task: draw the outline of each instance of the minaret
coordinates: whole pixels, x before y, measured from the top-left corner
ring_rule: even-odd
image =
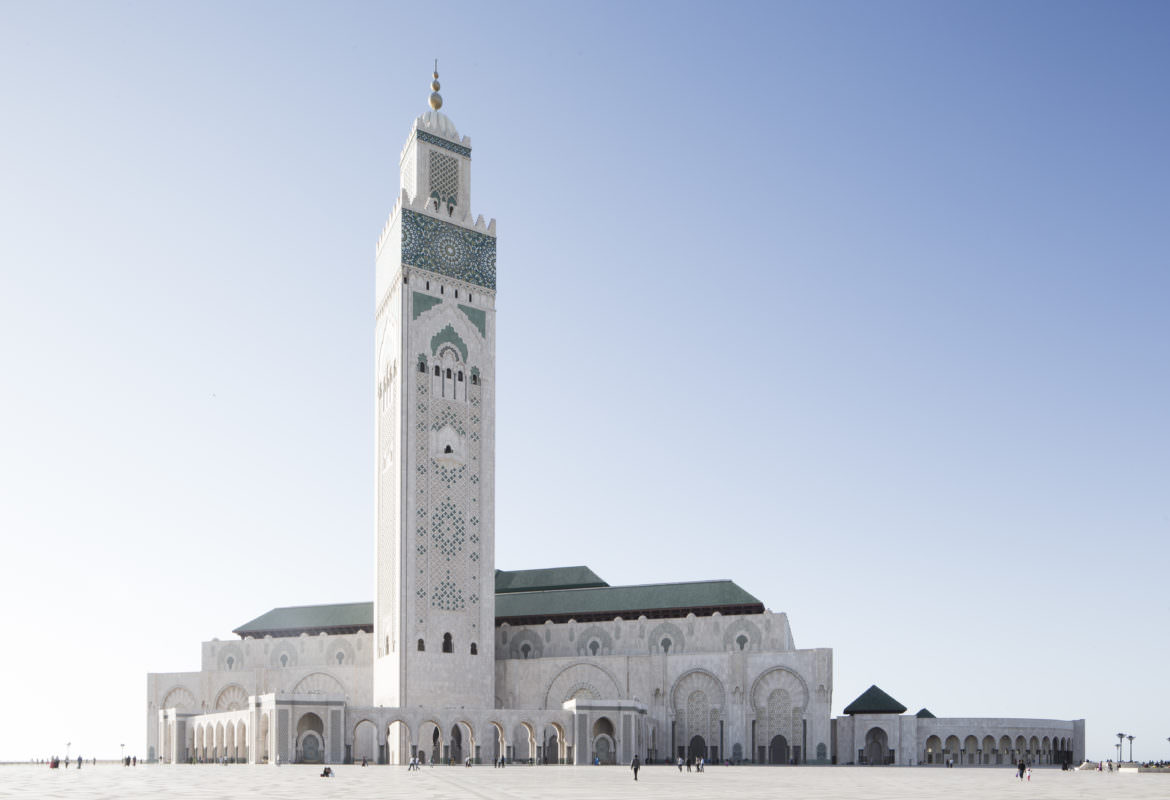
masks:
[[[470,208],[471,143],[441,111],[437,64],[427,112],[415,119],[400,158],[401,192],[376,247],[376,567],[374,701],[377,705],[494,708],[494,486],[495,220],[473,219]]]

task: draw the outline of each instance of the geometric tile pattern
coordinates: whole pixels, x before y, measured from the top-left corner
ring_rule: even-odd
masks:
[[[458,163],[455,158],[433,150],[429,152],[430,188],[429,197],[439,201],[440,207],[449,210],[448,206],[454,206],[458,197]]]
[[[454,143],[440,137],[418,130],[416,134],[419,140],[451,151],[465,157],[470,158],[471,152],[470,148]]]
[[[402,213],[402,264],[422,268],[458,280],[495,290],[496,286],[496,238],[403,208]]]
[[[416,474],[416,554],[417,558],[416,597],[434,608],[447,611],[463,611],[481,600],[476,584],[481,553],[479,486],[482,438],[479,409],[482,402],[481,386],[466,382],[468,403],[433,396],[429,372],[415,372],[417,405],[416,429],[414,433]],[[467,464],[444,465],[433,460],[429,451],[431,433],[450,428],[466,447]]]

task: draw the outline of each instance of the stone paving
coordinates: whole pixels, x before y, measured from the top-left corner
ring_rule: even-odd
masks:
[[[426,767],[415,773],[400,767],[335,766],[336,778],[319,778],[320,766],[140,766],[132,769],[114,765],[85,766],[81,771],[22,765],[0,767],[0,798],[92,798],[102,800],[237,798],[276,800],[311,798],[344,798],[348,800],[395,800],[399,798],[431,798],[441,800],[530,800],[534,798],[627,800],[656,800],[723,797],[745,800],[788,798],[803,800],[850,798],[882,800],[990,798],[1137,800],[1170,798],[1170,776],[1034,770],[1031,783],[1021,783],[1010,769],[819,767],[708,767],[704,774],[680,772],[674,767],[644,767],[636,784],[628,767],[511,767],[501,770],[488,767]]]

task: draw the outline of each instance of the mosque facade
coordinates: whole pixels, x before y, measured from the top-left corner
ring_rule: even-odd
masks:
[[[1053,763],[1084,758],[1084,720],[948,720],[912,715],[875,686],[832,720],[832,649],[797,649],[788,620],[730,580],[613,587],[586,566],[516,571],[495,569],[494,524],[496,223],[471,214],[471,143],[443,112],[436,72],[428,111],[413,122],[400,158],[401,191],[377,243],[375,288],[376,583],[373,602],[273,609],[234,630],[240,640],[204,642],[199,671],[147,675],[148,756],[169,763],[225,760],[250,763],[404,763],[413,757],[458,763],[505,759],[546,764],[628,763],[636,755],[653,762],[683,758],[776,764],[895,763]]]

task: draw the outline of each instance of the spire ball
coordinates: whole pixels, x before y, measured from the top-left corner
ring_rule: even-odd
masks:
[[[430,87],[432,92],[429,98],[429,105],[433,110],[438,111],[442,106],[443,101],[441,95],[439,94],[440,84],[438,80],[439,74],[437,70],[437,59],[436,64],[433,74],[433,80]]]

